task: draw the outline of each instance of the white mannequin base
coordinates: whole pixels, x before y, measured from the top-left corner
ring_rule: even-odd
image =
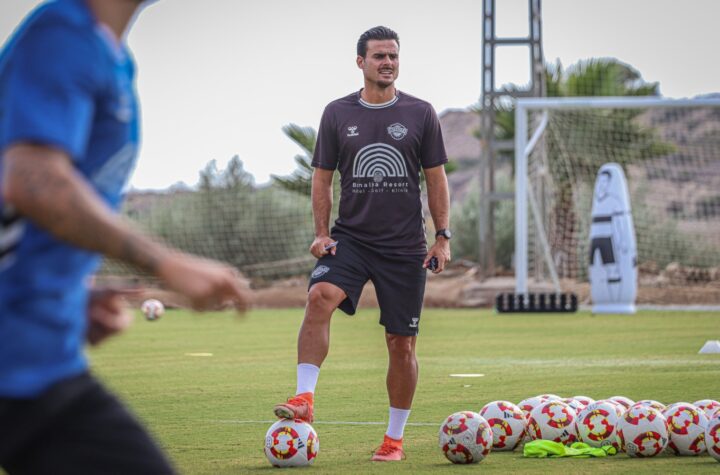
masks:
[[[606,303],[602,304],[596,304],[592,306],[592,314],[632,314],[636,313],[636,308],[634,304],[623,303],[612,304],[614,303]]]

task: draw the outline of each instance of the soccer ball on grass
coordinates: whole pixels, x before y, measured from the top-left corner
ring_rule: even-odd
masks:
[[[720,463],[720,412],[717,412],[713,418],[708,423],[705,434],[705,441],[708,453],[716,460]]]
[[[531,439],[536,440],[548,440],[562,443],[566,445],[570,445],[577,441],[577,434],[575,424],[577,413],[571,406],[561,401],[546,401],[532,410],[528,419],[528,423],[527,432]]]
[[[480,410],[480,415],[485,418],[490,426],[493,433],[493,449],[501,451],[513,451],[521,441],[523,437],[527,423],[525,416],[520,408],[511,402],[501,400],[488,403]]]
[[[462,411],[448,416],[441,426],[439,433],[439,446],[446,458],[455,464],[468,464],[480,462],[488,455],[493,445],[493,433],[487,421],[477,413],[469,411]]]
[[[666,419],[661,412],[647,405],[637,404],[630,407],[625,413],[618,424],[618,440],[621,446],[621,450],[625,451],[629,457],[650,457],[660,454],[668,444],[669,438]]]
[[[703,411],[697,407],[688,403],[680,402],[670,406],[665,410],[663,414],[667,421],[669,436],[668,448],[677,455],[699,455],[705,451],[705,431],[708,423],[708,419]]]
[[[164,306],[160,300],[154,299],[148,299],[143,302],[141,306],[141,310],[145,317],[149,321],[154,321],[159,319],[163,315],[165,310]]]
[[[617,437],[617,427],[620,417],[615,403],[607,401],[597,401],[587,406],[579,412],[576,422],[576,429],[580,440],[593,447],[597,448],[608,445],[618,448]]]

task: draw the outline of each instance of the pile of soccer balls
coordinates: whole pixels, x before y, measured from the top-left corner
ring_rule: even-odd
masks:
[[[492,450],[512,451],[523,442],[540,439],[553,441],[569,445],[579,441],[595,448],[610,445],[632,457],[652,457],[666,450],[676,455],[698,455],[707,452],[720,462],[720,402],[708,399],[692,403],[680,402],[667,406],[651,399],[635,402],[621,395],[597,401],[585,396],[563,398],[549,393],[523,400],[517,405],[507,401],[494,401],[483,406],[479,413],[465,411],[452,414],[442,423],[439,434],[439,445],[446,458],[454,463],[466,464],[481,462]]]

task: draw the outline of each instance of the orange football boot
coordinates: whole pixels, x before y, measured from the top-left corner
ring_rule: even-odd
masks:
[[[288,399],[285,403],[279,404],[274,407],[274,412],[277,417],[283,419],[299,419],[308,423],[312,423],[314,419],[313,416],[313,393],[307,392],[306,393],[302,393]]]
[[[371,461],[399,461],[405,459],[405,454],[402,448],[402,439],[399,440],[393,439],[385,435],[382,445],[374,451]]]

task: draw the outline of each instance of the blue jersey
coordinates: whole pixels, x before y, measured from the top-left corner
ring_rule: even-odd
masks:
[[[100,197],[115,210],[120,204],[124,189],[135,162],[138,142],[138,114],[134,89],[134,64],[125,46],[115,40],[107,28],[97,22],[83,0],[59,0],[42,5],[23,22],[0,53],[0,151],[19,143],[43,144],[63,150],[71,159],[75,168],[94,188]],[[17,213],[0,198],[0,356],[0,397],[33,397],[55,382],[86,370],[87,364],[83,351],[85,339],[88,296],[87,281],[98,267],[100,258],[97,254],[81,250],[57,239]],[[0,157],[0,174],[4,167]]]

